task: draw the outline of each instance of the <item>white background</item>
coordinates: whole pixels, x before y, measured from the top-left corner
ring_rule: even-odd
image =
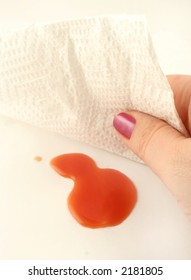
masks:
[[[65,138],[61,136],[8,119],[2,116],[0,120],[0,253],[0,259],[191,259],[191,226],[182,213],[174,200],[160,181],[147,167],[127,160],[111,154]],[[18,28],[36,22],[58,21],[70,18],[102,14],[113,14],[122,13],[147,15],[148,24],[159,61],[164,73],[191,73],[191,4],[189,0],[160,1],[138,0],[130,1],[126,0],[108,1],[100,0],[94,1],[82,0],[76,1],[72,0],[68,1],[51,0],[33,1],[22,0],[14,1],[0,1],[0,30]],[[59,154],[70,152],[82,152],[92,156],[100,167],[106,167],[115,168],[127,174],[136,184],[140,196],[136,207],[131,216],[123,223],[117,227],[92,230],[78,225],[68,212],[66,200],[72,186],[72,182],[58,176],[49,166],[50,159]],[[37,155],[43,156],[43,161],[38,163],[33,159]]]

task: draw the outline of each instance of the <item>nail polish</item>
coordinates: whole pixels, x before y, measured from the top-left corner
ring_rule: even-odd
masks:
[[[129,139],[130,139],[131,136],[136,123],[136,120],[130,115],[126,113],[122,112],[115,116],[113,121],[113,125],[117,131],[125,137]]]

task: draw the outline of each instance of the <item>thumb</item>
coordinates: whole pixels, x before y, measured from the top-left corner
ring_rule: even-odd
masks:
[[[161,120],[144,113],[139,112],[135,111],[132,111],[128,113],[120,113],[114,117],[113,124],[116,130],[122,135],[124,140],[129,148],[151,168],[163,181],[167,186],[171,188],[172,182],[172,176],[175,172],[173,168],[177,165],[176,162],[179,157],[180,153],[180,149],[182,149],[182,141],[185,137],[165,122]],[[174,186],[172,186],[172,191],[174,191]]]
[[[161,120],[140,112],[132,111],[133,112],[117,114],[114,119],[113,124],[116,129],[122,136],[128,147],[138,156],[159,176],[175,197],[185,213],[191,221],[191,147],[191,138],[187,138],[165,122]]]

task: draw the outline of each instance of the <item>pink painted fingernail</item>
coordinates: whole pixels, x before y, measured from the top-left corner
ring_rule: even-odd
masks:
[[[130,115],[126,113],[122,112],[115,116],[113,121],[113,125],[117,131],[125,137],[129,139],[130,139],[131,136],[136,123],[136,120]]]

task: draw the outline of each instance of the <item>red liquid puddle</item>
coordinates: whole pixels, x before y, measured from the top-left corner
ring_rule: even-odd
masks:
[[[94,228],[118,225],[130,214],[134,207],[137,199],[137,192],[135,187],[128,177],[116,170],[112,169],[104,169],[98,168],[93,160],[89,157],[83,154],[66,154],[53,158],[51,161],[51,166],[62,176],[70,178],[74,181],[74,186],[68,198],[68,206],[71,213],[76,220],[82,225],[87,227]]]

